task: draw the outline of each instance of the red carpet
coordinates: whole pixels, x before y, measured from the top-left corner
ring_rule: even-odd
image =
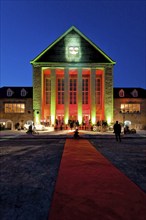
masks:
[[[57,181],[53,199],[49,217],[49,220],[142,220],[146,219],[146,194],[142,191],[132,182],[123,174],[117,169],[105,158],[86,140],[66,140],[65,147],[61,163]]]

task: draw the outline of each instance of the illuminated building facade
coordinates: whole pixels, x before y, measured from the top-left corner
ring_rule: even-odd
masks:
[[[127,123],[130,128],[135,128],[136,130],[141,129],[146,129],[146,90],[141,88],[114,88],[114,121],[116,121],[117,120],[125,125],[126,125]]]
[[[33,99],[34,123],[47,122],[51,125],[55,125],[56,120],[67,125],[69,120],[79,121],[79,123],[89,123],[94,124],[98,121],[104,120],[110,123],[113,119],[113,67],[115,62],[76,28],[73,26],[47,48],[31,61],[33,68]]]

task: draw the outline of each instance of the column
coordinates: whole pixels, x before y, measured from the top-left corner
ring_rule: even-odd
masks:
[[[36,124],[40,124],[41,112],[41,102],[42,90],[41,85],[42,87],[41,79],[42,81],[41,74],[41,67],[33,67],[33,105],[34,119],[34,123]]]
[[[55,69],[51,69],[51,125],[54,125],[55,124],[56,114],[56,89],[57,91],[56,84],[56,74]]]
[[[90,96],[91,110],[90,108],[91,112],[91,120],[92,124],[95,124],[96,122],[96,95],[95,91],[96,87],[95,89],[96,81],[96,68],[92,68],[91,70],[90,81]]]
[[[77,96],[78,104],[77,102],[78,107],[77,105],[78,113],[78,120],[80,125],[82,122],[82,69],[78,69],[77,82],[77,92],[78,98]]]
[[[105,106],[104,104],[105,108],[105,119],[109,124],[113,119],[113,71],[112,66],[107,66],[105,69],[105,76],[104,81],[105,79],[104,86],[104,96]]]
[[[64,120],[65,124],[68,124],[69,116],[69,70],[70,69],[66,68],[64,70]]]

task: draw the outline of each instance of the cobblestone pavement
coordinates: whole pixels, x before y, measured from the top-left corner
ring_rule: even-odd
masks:
[[[134,138],[134,139],[130,138],[129,138],[122,139],[122,142],[116,142],[115,139],[104,139],[104,142],[103,139],[92,139],[91,142],[96,149],[108,159],[120,170],[127,176],[136,184],[146,193],[146,147],[145,142],[146,144],[146,138],[142,139],[138,139]]]
[[[12,139],[0,142],[0,152],[1,156],[0,165],[0,196],[1,200],[0,205],[0,220],[47,220],[49,210],[56,180],[60,162],[63,150],[65,139],[58,140],[54,139],[53,140],[21,139]]]
[[[64,132],[58,131],[60,132],[40,133],[40,135],[29,136],[22,132],[1,133],[0,146],[0,153],[1,157],[0,164],[0,196],[1,200],[0,205],[0,214],[1,220],[47,220],[49,210],[55,185],[66,138],[72,138],[72,136],[63,131]],[[79,132],[82,133],[82,138],[87,138],[98,151],[99,151],[115,165],[119,169],[129,177],[132,181],[138,185],[140,189],[146,192],[146,140],[145,133],[141,132],[140,134],[132,135],[122,136],[122,143],[117,143],[113,134],[111,133],[105,134],[99,134],[91,132]]]

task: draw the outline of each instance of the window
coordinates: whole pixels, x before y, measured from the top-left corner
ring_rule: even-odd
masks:
[[[138,97],[138,92],[135,88],[131,93],[132,96],[134,97]]]
[[[101,104],[101,80],[102,79],[98,78],[96,80],[95,90],[96,94],[96,104],[99,105]]]
[[[9,88],[7,90],[7,96],[10,97],[12,96],[14,92]]]
[[[21,95],[22,97],[26,96],[27,93],[25,89],[23,88],[21,91]]]
[[[76,104],[76,98],[77,94],[76,96],[77,92],[77,79],[70,79],[70,104]]]
[[[119,97],[124,97],[125,96],[124,91],[122,88],[119,92]]]
[[[140,104],[121,104],[121,113],[139,113],[140,111]]]
[[[64,104],[64,80],[65,79],[62,78],[58,79],[58,104]]]
[[[46,100],[46,104],[51,104],[51,82],[50,78],[46,78],[45,83],[45,94]]]
[[[88,104],[88,100],[89,86],[89,79],[87,78],[83,78],[82,81],[82,103],[84,104]]]
[[[5,103],[5,113],[25,113],[25,104],[23,103]]]

